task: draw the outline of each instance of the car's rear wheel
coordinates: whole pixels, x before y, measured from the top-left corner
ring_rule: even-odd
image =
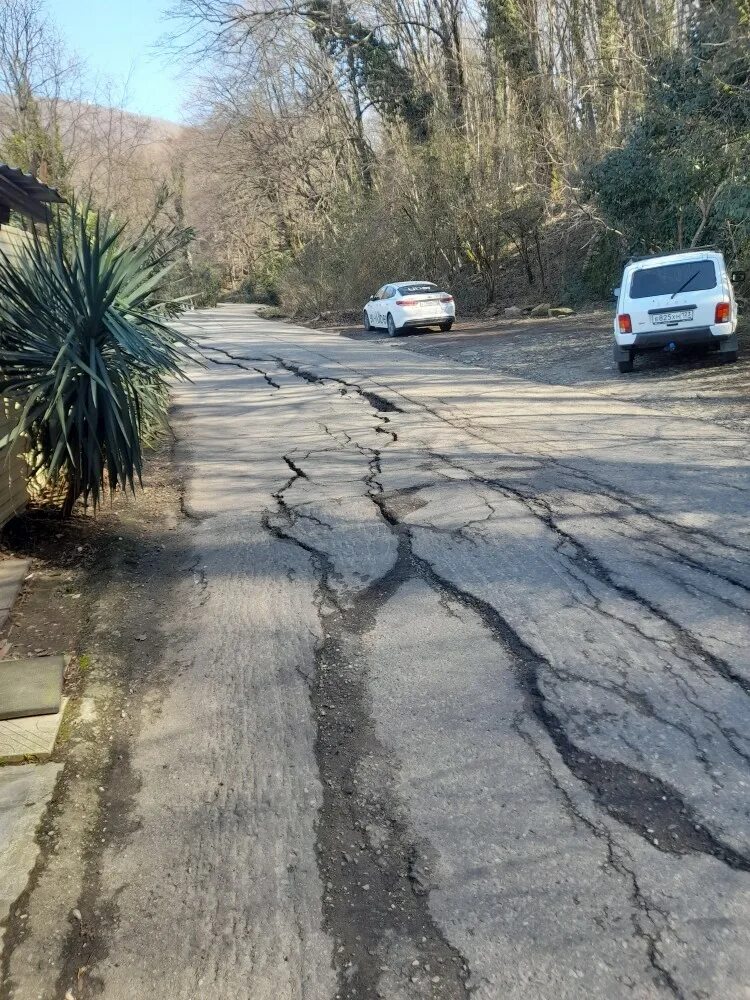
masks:
[[[453,328],[453,320],[445,322],[439,324],[439,329],[443,332],[448,332]]]
[[[737,362],[738,358],[738,351],[733,351],[720,352],[720,358],[723,364]]]
[[[387,317],[387,332],[390,337],[396,337],[398,334],[398,330],[395,324],[392,314],[389,313]]]
[[[369,316],[365,309],[363,312],[363,326],[365,331],[369,332],[373,329],[370,321]]]
[[[632,358],[628,359],[630,360],[620,361],[617,362],[619,373],[628,373],[634,371],[634,362]]]

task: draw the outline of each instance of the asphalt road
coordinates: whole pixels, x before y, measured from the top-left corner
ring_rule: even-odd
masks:
[[[332,1000],[336,998],[531,1000],[680,998],[730,1000],[750,997],[750,730],[748,438],[740,431],[607,395],[585,385],[552,385],[429,355],[406,343],[355,339],[258,319],[249,307],[225,306],[185,320],[211,361],[177,392],[175,418],[186,516],[178,530],[193,570],[178,586],[164,636],[179,670],[128,752],[140,783],[130,806],[129,833],[103,852],[99,890],[117,909],[94,965],[97,993],[109,1000]]]
[[[561,318],[461,318],[449,335],[432,330],[414,332],[398,342],[408,350],[548,385],[574,387],[647,405],[665,413],[707,420],[750,433],[750,334],[746,315],[739,327],[740,357],[737,363],[724,365],[717,355],[696,351],[671,353],[662,351],[637,356],[635,372],[620,376],[612,358],[612,307]],[[343,327],[335,331],[349,338],[374,343],[385,340],[382,330],[366,333],[361,327]]]

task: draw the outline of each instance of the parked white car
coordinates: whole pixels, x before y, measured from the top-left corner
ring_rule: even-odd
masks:
[[[455,305],[453,297],[433,283],[425,281],[401,281],[382,286],[363,307],[363,322],[365,329],[382,328],[393,338],[405,329],[436,326],[443,332],[449,331],[455,319]]]
[[[744,281],[744,272],[733,272],[730,278],[722,253],[716,251],[696,250],[633,259],[626,265],[620,286],[614,292],[618,304],[614,325],[614,358],[621,373],[633,371],[634,355],[641,352],[696,346],[718,351],[725,362],[736,362],[738,353],[737,326],[737,305],[731,281]]]

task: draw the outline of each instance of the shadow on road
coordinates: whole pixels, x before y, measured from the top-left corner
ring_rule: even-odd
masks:
[[[634,373],[621,375],[612,360],[611,314],[606,310],[564,318],[504,320],[500,319],[462,320],[449,334],[429,330],[415,332],[392,341],[381,330],[368,333],[355,327],[333,328],[331,332],[349,339],[382,344],[386,351],[391,345],[547,385],[584,386],[672,413],[712,421],[739,429],[750,430],[750,337],[746,323],[740,330],[740,360],[734,364],[724,364],[717,354],[694,351],[638,355]]]

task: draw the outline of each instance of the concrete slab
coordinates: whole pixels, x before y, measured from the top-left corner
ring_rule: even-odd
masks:
[[[29,560],[10,558],[0,560],[0,628],[3,625],[29,570]]]
[[[63,656],[59,655],[17,660],[0,661],[0,721],[30,716],[54,714],[59,712],[62,695],[62,687],[65,664]]]
[[[36,716],[0,721],[0,764],[11,764],[29,761],[46,761],[52,754],[68,700],[63,698],[59,712],[53,715]]]
[[[53,791],[62,764],[45,764],[34,767],[9,767],[0,769],[0,950],[3,942],[5,918],[13,904],[25,887],[39,851],[34,834]]]

